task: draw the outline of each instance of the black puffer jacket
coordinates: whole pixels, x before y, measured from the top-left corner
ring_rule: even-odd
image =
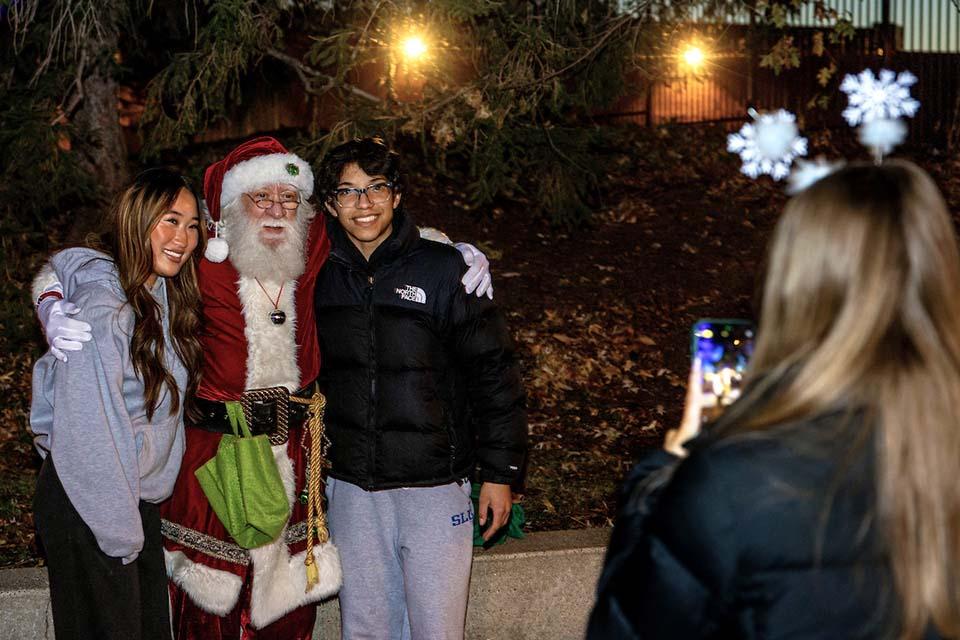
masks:
[[[895,638],[897,605],[891,573],[876,521],[873,454],[871,444],[854,447],[861,424],[859,415],[839,412],[758,435],[714,442],[707,433],[691,443],[689,457],[680,462],[663,451],[653,452],[631,472],[598,587],[598,600],[590,621],[587,640],[729,639],[748,640],[824,639],[835,640]],[[931,627],[924,638],[934,640],[940,637]]]
[[[466,294],[460,282],[465,265],[455,247],[421,239],[413,222],[401,213],[395,213],[392,235],[366,261],[334,219],[327,223],[334,248],[317,282],[315,302],[322,361],[320,384],[327,397],[326,422],[331,444],[331,476],[371,490],[410,486],[430,486],[472,476],[477,465],[481,482],[511,483],[517,478],[525,456],[527,431],[522,386],[513,346],[502,315],[490,300]]]

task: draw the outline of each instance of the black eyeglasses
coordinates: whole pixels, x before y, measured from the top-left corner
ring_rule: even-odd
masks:
[[[333,198],[339,207],[354,208],[359,205],[361,195],[365,194],[371,204],[378,204],[386,201],[393,195],[394,185],[392,182],[381,182],[362,188],[342,188],[336,189],[332,192]]]
[[[251,195],[244,193],[260,210],[267,210],[278,204],[285,210],[296,210],[301,201],[298,193],[291,191],[286,191],[279,194],[279,199],[275,200],[268,196],[260,194]]]

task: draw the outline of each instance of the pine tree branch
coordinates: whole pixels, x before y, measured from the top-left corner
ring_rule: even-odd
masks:
[[[593,171],[589,170],[578,163],[558,148],[549,132],[549,127],[540,123],[540,127],[544,133],[549,145],[558,156],[569,163],[569,164],[588,175],[593,175]]]
[[[562,68],[537,79],[500,84],[497,88],[501,90],[521,89],[544,84],[549,81],[568,72],[592,56],[625,24],[630,22],[634,19],[629,16],[625,16],[615,21],[592,47],[574,61]],[[483,81],[478,81],[464,86],[452,93],[423,108],[421,114],[431,113],[453,102],[469,91],[480,85]]]
[[[473,89],[476,88],[474,84],[469,84],[462,87],[458,90],[440,99],[429,105],[423,107],[421,110],[422,115],[435,111],[453,102]]]
[[[334,77],[323,73],[312,67],[306,65],[298,59],[274,48],[268,48],[265,53],[270,57],[290,66],[297,74],[307,92],[316,95],[321,95],[338,86],[347,90],[353,94],[375,103],[383,102],[381,98],[355,86],[338,80]],[[323,81],[324,85],[318,88],[314,84],[318,81]]]
[[[51,121],[50,126],[68,122],[79,105],[85,96],[83,81],[87,54],[86,51],[82,51],[73,83],[73,89],[64,98],[58,106],[56,117]],[[69,97],[69,103],[66,101]]]
[[[357,41],[357,45],[353,49],[351,56],[350,65],[352,66],[358,55],[362,44],[368,33],[372,23],[383,3],[382,0],[380,0],[371,12],[369,17]]]
[[[625,15],[617,20],[604,32],[596,43],[575,60],[562,68],[552,72],[543,77],[534,79],[502,84],[499,88],[504,90],[515,89],[521,89],[544,84],[549,81],[566,73],[579,65],[594,55],[614,34],[618,32],[623,25],[633,21],[633,16]]]

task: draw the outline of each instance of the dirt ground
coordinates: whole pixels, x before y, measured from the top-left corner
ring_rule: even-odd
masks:
[[[473,241],[491,258],[497,301],[505,309],[520,351],[528,398],[531,452],[525,505],[529,531],[609,526],[615,514],[616,487],[640,453],[660,443],[664,429],[678,424],[689,363],[689,327],[698,317],[752,317],[766,241],[785,200],[781,186],[766,179],[754,182],[739,175],[737,160],[724,151],[724,131],[681,128],[652,131],[624,130],[620,144],[606,152],[606,190],[591,226],[573,231],[553,230],[544,219],[530,215],[524,202],[506,202],[483,213],[467,209],[462,185],[424,175],[411,175],[408,209],[419,223],[440,227],[456,240]],[[5,399],[0,412],[0,566],[27,566],[38,563],[32,539],[31,493],[38,462],[26,430],[32,350],[19,349],[0,354],[0,393]],[[934,174],[956,212],[960,211],[960,162],[917,152],[918,161]],[[827,135],[811,141],[813,149],[837,156]],[[28,274],[7,274],[25,284]]]

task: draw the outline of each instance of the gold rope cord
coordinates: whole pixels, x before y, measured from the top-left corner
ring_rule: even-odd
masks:
[[[315,390],[311,398],[307,399],[290,396],[289,400],[307,405],[308,410],[307,429],[310,435],[310,449],[308,453],[307,530],[305,563],[307,575],[306,592],[319,582],[319,573],[313,558],[314,534],[319,544],[325,544],[329,538],[325,514],[322,507],[322,476],[330,443],[325,433],[325,427],[323,422],[326,400],[319,390]]]

